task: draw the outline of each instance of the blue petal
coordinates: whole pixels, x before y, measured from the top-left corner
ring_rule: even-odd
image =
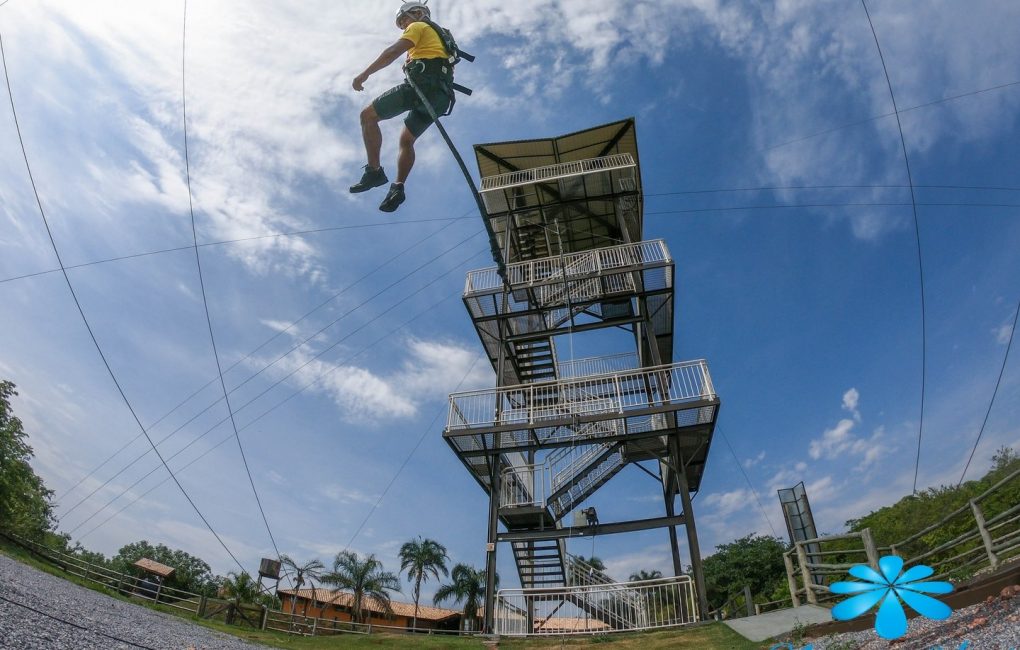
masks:
[[[937,581],[931,581],[927,582],[913,582],[909,584],[901,585],[896,586],[901,589],[907,589],[918,592],[941,594],[951,593],[954,589],[953,585],[949,582]]]
[[[952,609],[947,605],[929,596],[906,589],[896,589],[895,591],[909,606],[920,614],[930,619],[939,620],[943,620],[947,618],[951,615]]]
[[[884,600],[879,608],[875,623],[875,630],[880,637],[887,639],[895,639],[904,635],[907,630],[907,621],[905,613],[899,600],[892,591]]]
[[[888,583],[892,584],[899,575],[903,565],[903,559],[897,556],[891,555],[883,556],[879,561],[879,566]]]
[[[866,565],[855,565],[848,570],[851,576],[877,584],[882,585],[888,584],[884,578],[870,567]]]
[[[888,588],[878,588],[871,591],[863,593],[840,602],[831,611],[832,615],[835,620],[849,620],[857,617],[863,614],[869,610],[883,598],[891,590]]]
[[[894,584],[899,585],[922,580],[933,575],[934,571],[931,567],[924,565],[918,565],[910,568],[897,579]]]
[[[838,594],[848,594],[887,588],[885,585],[876,584],[869,582],[839,582],[829,585],[830,592]]]

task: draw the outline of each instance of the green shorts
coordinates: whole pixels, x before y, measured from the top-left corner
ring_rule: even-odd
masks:
[[[381,119],[390,119],[405,112],[409,112],[404,121],[405,126],[417,138],[431,125],[433,121],[414,89],[406,81],[385,92],[373,101],[372,105]],[[416,82],[430,102],[436,114],[441,116],[450,105],[450,98],[440,81],[419,77]]]

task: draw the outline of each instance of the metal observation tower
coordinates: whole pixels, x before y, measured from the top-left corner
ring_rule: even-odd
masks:
[[[484,631],[497,634],[590,633],[674,626],[696,621],[708,610],[691,496],[700,486],[720,405],[705,360],[674,361],[674,262],[663,239],[643,240],[642,188],[633,118],[554,138],[484,144],[474,146],[488,227],[506,270],[503,278],[496,266],[468,273],[463,299],[498,379],[496,388],[451,394],[444,438],[489,497]],[[665,527],[671,543],[674,577],[639,582],[618,582],[565,551],[567,538],[630,532]],[[629,464],[650,460],[657,471],[639,466],[661,482],[665,514],[661,517],[600,523],[593,508],[584,508],[584,502]],[[522,588],[494,591],[497,549],[512,550]],[[676,527],[685,526],[693,575],[683,575]],[[594,348],[602,356],[584,356]]]

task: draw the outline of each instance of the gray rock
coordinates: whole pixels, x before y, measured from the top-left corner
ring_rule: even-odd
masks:
[[[251,643],[195,625],[185,620],[137,605],[121,601],[76,585],[0,555],[0,647],[21,650],[132,650],[139,647],[157,650],[258,650],[268,647]]]

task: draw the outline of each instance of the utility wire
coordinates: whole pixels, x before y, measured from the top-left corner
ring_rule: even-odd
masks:
[[[967,92],[931,101],[893,112],[876,115],[860,120],[844,124],[767,147],[762,151],[768,151],[793,144],[855,126],[861,125],[887,117],[905,113],[927,107],[944,103],[963,98],[1010,87],[1020,85],[1020,80],[1001,84],[994,86]]]
[[[909,187],[908,185],[886,184],[835,184],[831,185],[811,185],[769,186],[707,189],[664,192],[649,192],[643,193],[644,197],[683,195],[769,191],[817,190],[828,189],[904,189]],[[1020,191],[1020,187],[983,186],[943,185],[915,185],[914,188],[989,191]]]
[[[200,248],[241,243],[264,239],[292,237],[338,231],[396,225],[438,222],[452,223],[474,218],[466,216],[456,217],[360,224],[274,233],[243,238],[199,243]],[[820,185],[816,186],[774,186],[708,189],[670,192],[644,193],[645,197],[764,191],[782,191],[828,189],[892,189],[909,187],[905,185]],[[764,209],[906,206],[906,203],[834,202],[829,203],[758,206],[736,206],[663,212],[644,212],[645,215],[706,211],[734,211]],[[168,253],[193,250],[193,245],[174,247],[107,258],[65,266],[68,270]],[[985,191],[1020,191],[1020,187],[937,185],[915,185],[915,188]],[[955,203],[922,203],[918,206],[952,207],[1016,208],[1020,205],[1012,204],[963,202]],[[0,284],[61,272],[58,268],[12,276],[0,280]],[[606,240],[619,241],[612,238]]]
[[[415,445],[407,455],[354,533],[346,545],[345,551],[349,550],[355,540],[379,506],[422,443],[426,435],[430,432],[437,421],[447,409],[443,408],[437,412],[432,420],[419,436]],[[485,355],[483,354],[475,357],[468,369],[455,387],[452,392],[456,394],[467,379],[477,364]]]
[[[239,413],[276,387],[320,358],[343,342],[416,295],[439,281],[454,271],[464,266],[465,262],[456,265],[413,292],[378,315],[341,338],[246,402],[237,409]],[[333,368],[295,392],[285,399],[242,426],[240,430],[244,430],[321,379],[331,374],[353,359],[373,347],[387,337],[383,335],[356,355],[338,362]],[[118,499],[154,473],[157,467],[136,481],[68,532],[72,533],[112,504]],[[223,418],[175,453],[170,458],[175,458],[224,423],[227,418]],[[417,315],[412,320],[435,308],[442,300]],[[469,261],[482,254],[478,252]]]
[[[743,476],[757,503],[763,515],[771,530],[774,537],[779,537],[757,493],[743,467],[730,442],[721,429],[717,427],[716,431],[723,439],[732,455],[737,466]]]
[[[224,377],[212,324],[198,243],[193,191],[191,182],[188,134],[186,78],[187,10],[187,0],[184,0],[182,22],[182,53],[181,74],[182,118],[186,180],[189,203],[189,210],[196,264],[209,336],[223,396],[242,461],[260,513],[278,560],[282,557],[274,536],[253,478],[243,445],[240,439]]]
[[[120,395],[132,416],[165,468],[196,513],[216,539],[243,572],[244,568],[205,517],[172,471],[143,425],[120,384],[102,349],[86,316],[65,268],[40,199],[29,162],[15,107],[3,44],[2,33],[0,33],[0,57],[2,61],[8,93],[20,146],[35,199],[50,242],[68,288],[83,322],[100,357]]]
[[[226,373],[251,358],[262,349],[349,290],[394,261],[400,258],[414,248],[424,243],[456,223],[450,220],[446,225],[404,249],[353,281],[270,337],[243,357],[227,368]],[[76,483],[68,489],[58,502],[68,497],[79,486],[141,437],[140,433],[90,471]],[[179,403],[150,425],[150,429],[156,426],[207,388],[217,381],[214,377]],[[213,407],[219,400],[208,406],[162,439],[157,444],[161,443]],[[238,389],[242,384],[235,387],[231,392]]]
[[[959,481],[957,487],[961,485],[981,439],[996,397],[1006,366],[1014,335],[1016,330],[1017,320],[1020,315],[1020,303],[1018,303],[1017,310],[1014,318],[1002,364],[985,416],[977,437]]]
[[[448,300],[461,294],[457,291],[436,302],[418,313],[397,327],[382,335],[353,355],[334,363],[333,367],[298,389],[257,416],[240,428],[243,431],[288,402],[312,386],[321,381],[370,350],[383,341]],[[105,520],[81,536],[80,541],[100,528],[129,507],[140,500],[159,487],[166,483],[165,479],[137,497]],[[178,470],[183,471],[229,440],[229,435]],[[156,471],[152,470],[100,509],[100,512]],[[223,423],[225,419],[220,421],[175,455],[179,454]],[[463,266],[463,263],[450,269],[444,276]],[[479,252],[470,259],[480,256],[483,252]]]
[[[917,485],[923,428],[926,385],[926,350],[927,346],[924,277],[919,220],[912,176],[901,120],[889,74],[876,31],[865,0],[861,1],[873,35],[884,73],[896,117],[896,121],[909,185],[915,230],[919,273],[919,280],[921,315],[921,330],[922,336],[921,347],[922,356],[920,410],[918,433],[918,438],[913,485],[913,494],[917,494]]]
[[[339,321],[358,310],[366,304],[395,286],[426,266],[455,250],[483,232],[477,230],[476,232],[424,263],[420,265],[389,285],[378,291],[374,295],[363,301],[306,338],[244,380],[230,391],[232,393],[238,390],[250,381],[311,340]],[[87,500],[146,455],[149,452],[144,452],[106,481],[80,500],[62,516],[61,520]],[[161,444],[220,402],[218,398],[162,439],[156,444]],[[348,336],[335,343],[305,364],[309,363],[350,336]],[[410,297],[410,295],[385,311],[383,315]],[[449,270],[425,286],[429,286],[440,278],[448,274]],[[371,322],[377,319],[381,316],[377,315]],[[360,331],[363,325],[353,332]],[[271,385],[270,389],[279,383]],[[246,405],[251,403],[250,400]],[[260,396],[266,392],[265,390]]]
[[[401,221],[394,221],[359,224],[273,233],[240,238],[199,243],[200,248],[249,242],[267,239],[304,236],[313,234],[360,229],[375,228],[394,225],[402,225],[438,222],[453,222],[462,220],[466,217],[448,217]],[[193,244],[174,247],[119,256],[64,266],[68,270],[81,268],[95,265],[181,251],[189,251],[193,249]],[[54,273],[59,273],[61,269],[57,268],[0,279],[0,284],[13,281]]]
[[[645,216],[722,212],[762,210],[834,208],[857,207],[906,207],[911,206],[934,207],[976,207],[1020,209],[1020,204],[984,203],[913,202],[845,202],[840,203],[779,204],[775,205],[756,205],[682,209],[676,210],[650,211],[643,212]]]
[[[42,616],[75,628],[81,630],[104,637],[123,644],[146,650],[158,650],[154,647],[137,643],[109,634],[97,629],[90,628],[68,620],[64,618],[53,615],[36,608],[0,595],[0,599],[8,603],[27,610]],[[4,6],[0,3],[0,7]]]

